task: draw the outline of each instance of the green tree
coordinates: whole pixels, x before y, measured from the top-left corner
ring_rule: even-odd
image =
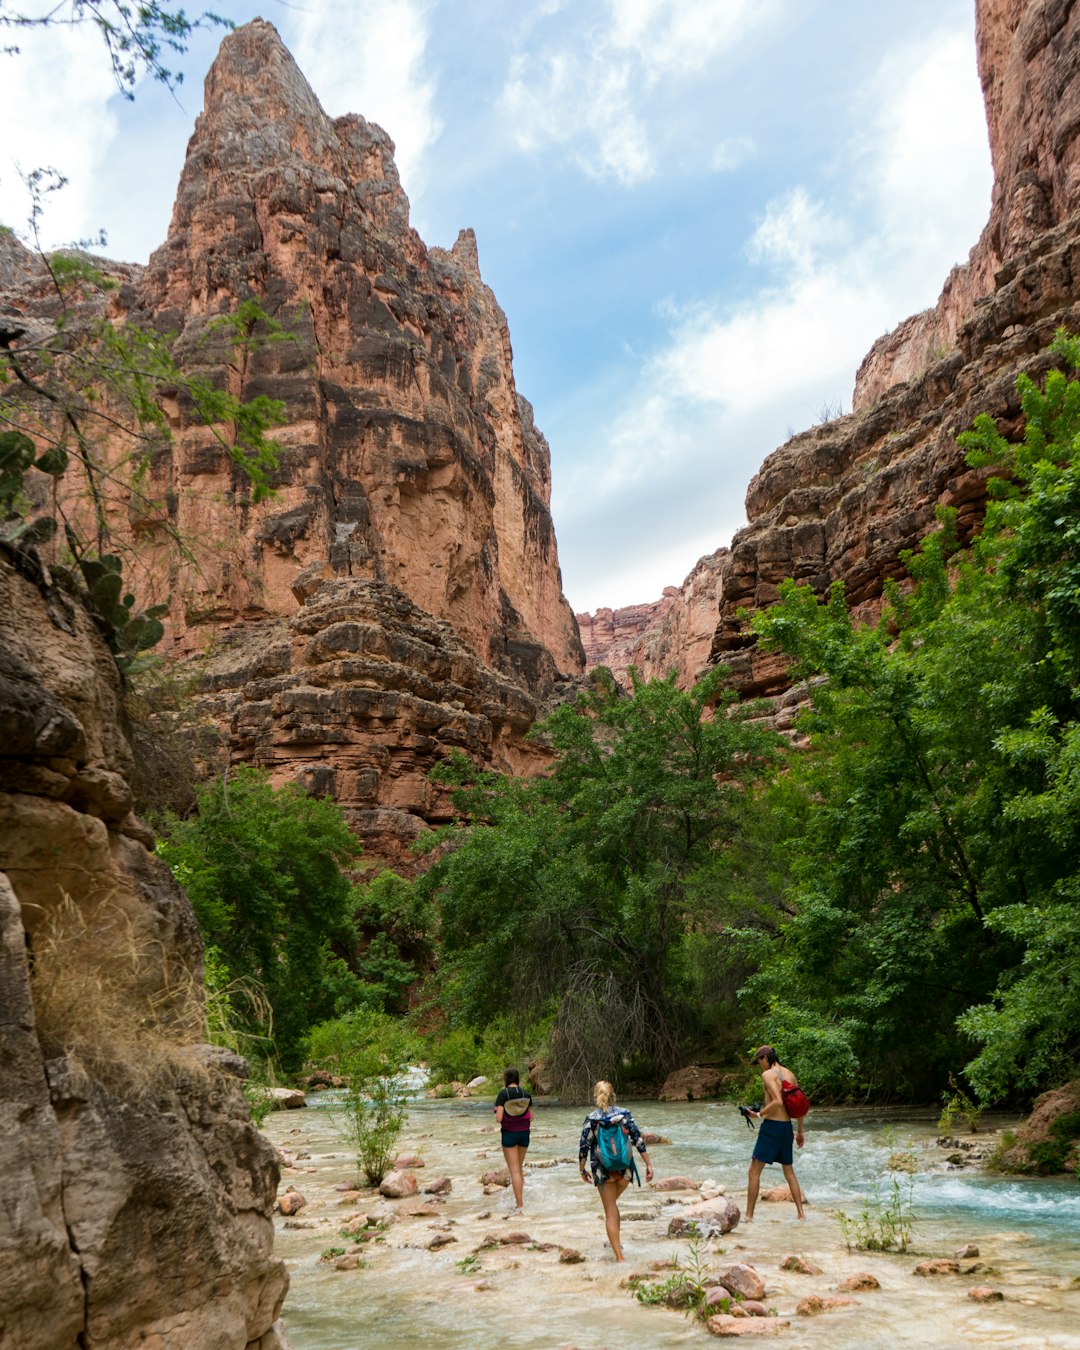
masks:
[[[347,1083],[342,1113],[345,1133],[356,1152],[358,1165],[369,1185],[377,1186],[392,1168],[396,1141],[407,1115],[405,1073],[410,1062],[419,1056],[420,1046],[406,1024],[371,1008],[363,1008],[312,1028],[306,1042],[306,1058],[313,1064],[344,1076]]]
[[[219,949],[232,977],[260,986],[272,1010],[274,1044],[286,1072],[298,1068],[302,1039],[310,1026],[364,1001],[364,992],[333,944],[353,945],[352,886],[344,871],[360,853],[360,847],[333,800],[310,798],[296,784],[274,789],[263,771],[241,766],[197,789],[197,813],[186,819],[166,817],[160,850],[192,900],[205,941]]]
[[[635,1056],[662,1070],[678,1061],[687,1037],[700,1035],[703,1022],[695,977],[695,941],[704,932],[716,938],[724,925],[720,872],[733,836],[744,788],[772,762],[776,739],[735,708],[736,696],[724,687],[725,672],[717,670],[690,691],[677,690],[673,679],[644,682],[634,675],[632,695],[625,695],[606,672],[596,672],[589,692],[559,709],[538,729],[556,756],[549,775],[515,782],[476,772],[463,757],[435,772],[442,781],[458,783],[457,805],[477,822],[429,874],[441,915],[440,936],[453,990],[467,1018],[485,1025],[503,1012],[515,1012],[524,1025],[554,1007],[553,1070],[562,1083],[579,1091],[601,1072],[619,1078]]]
[[[1080,621],[1075,442],[1080,429],[1080,386],[1054,370],[1041,391],[1026,375],[1019,382],[1027,422],[1024,442],[1010,447],[985,417],[963,441],[975,463],[1000,465],[1011,477],[997,482],[981,533],[968,550],[957,553],[951,514],[907,562],[916,587],[909,596],[894,590],[879,626],[863,629],[853,623],[839,586],[821,603],[809,588],[785,582],[777,605],[753,620],[762,639],[792,656],[797,677],[822,676],[802,724],[811,748],[791,758],[790,778],[808,807],[778,844],[787,880],[775,936],[745,935],[761,966],[744,997],[768,1008],[767,1029],[799,1063],[803,1078],[833,1089],[926,1098],[942,1088],[959,1058],[984,1101],[1046,1085],[1076,1063],[1079,1047],[1075,978],[1080,931],[1075,902],[1078,858],[1073,795]],[[1076,367],[1076,340],[1062,336],[1054,354]]]

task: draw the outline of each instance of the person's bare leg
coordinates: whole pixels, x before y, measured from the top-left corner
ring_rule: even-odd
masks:
[[[522,1164],[524,1151],[517,1146],[509,1147],[503,1146],[503,1152],[510,1178],[516,1205],[519,1209],[523,1207],[523,1173]]]
[[[757,1159],[751,1159],[748,1175],[747,1200],[745,1222],[752,1221],[759,1193],[760,1178],[765,1164]]]
[[[617,1202],[628,1184],[626,1177],[613,1177],[608,1179],[600,1189],[600,1194],[605,1216],[605,1223],[608,1240],[614,1252],[616,1261],[621,1263],[624,1259],[621,1245],[620,1218]]]
[[[796,1206],[798,1219],[805,1220],[805,1215],[803,1207],[804,1199],[799,1182],[796,1177],[793,1165],[782,1165],[782,1169]]]

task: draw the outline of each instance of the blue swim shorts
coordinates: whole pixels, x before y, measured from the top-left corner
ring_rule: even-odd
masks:
[[[530,1143],[530,1130],[517,1130],[513,1131],[502,1129],[501,1134],[502,1147],[506,1148],[513,1147],[528,1148]]]
[[[762,1119],[752,1155],[756,1159],[766,1164],[778,1162],[782,1165],[793,1165],[793,1127],[790,1122],[783,1122],[767,1119]]]

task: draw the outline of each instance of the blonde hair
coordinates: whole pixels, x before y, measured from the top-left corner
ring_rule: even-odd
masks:
[[[594,1100],[597,1107],[602,1110],[608,1110],[615,1102],[615,1091],[611,1084],[604,1080],[599,1080],[594,1087]]]

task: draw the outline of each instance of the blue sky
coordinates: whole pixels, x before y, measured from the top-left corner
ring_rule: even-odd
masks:
[[[330,115],[359,111],[391,134],[416,228],[429,245],[449,245],[464,225],[476,230],[482,273],[508,315],[518,388],[531,402],[552,450],[554,515],[566,594],[577,611],[651,601],[740,528],[747,483],[768,452],[830,407],[849,408],[855,368],[874,339],[935,300],[950,266],[965,258],[988,215],[992,176],[975,61],[973,0],[910,0],[898,7],[859,0],[373,0],[348,6],[323,0],[221,0],[211,7],[238,23],[258,15],[274,23]],[[19,110],[18,133],[0,152],[0,219],[18,228],[27,209],[16,167],[55,166],[71,180],[46,220],[47,243],[64,243],[106,229],[109,255],[140,262],[164,240],[179,172],[220,33],[197,35],[181,65],[186,78],[176,97],[144,81],[133,104],[119,98],[92,31],[23,38],[20,56],[2,57],[8,108]]]

